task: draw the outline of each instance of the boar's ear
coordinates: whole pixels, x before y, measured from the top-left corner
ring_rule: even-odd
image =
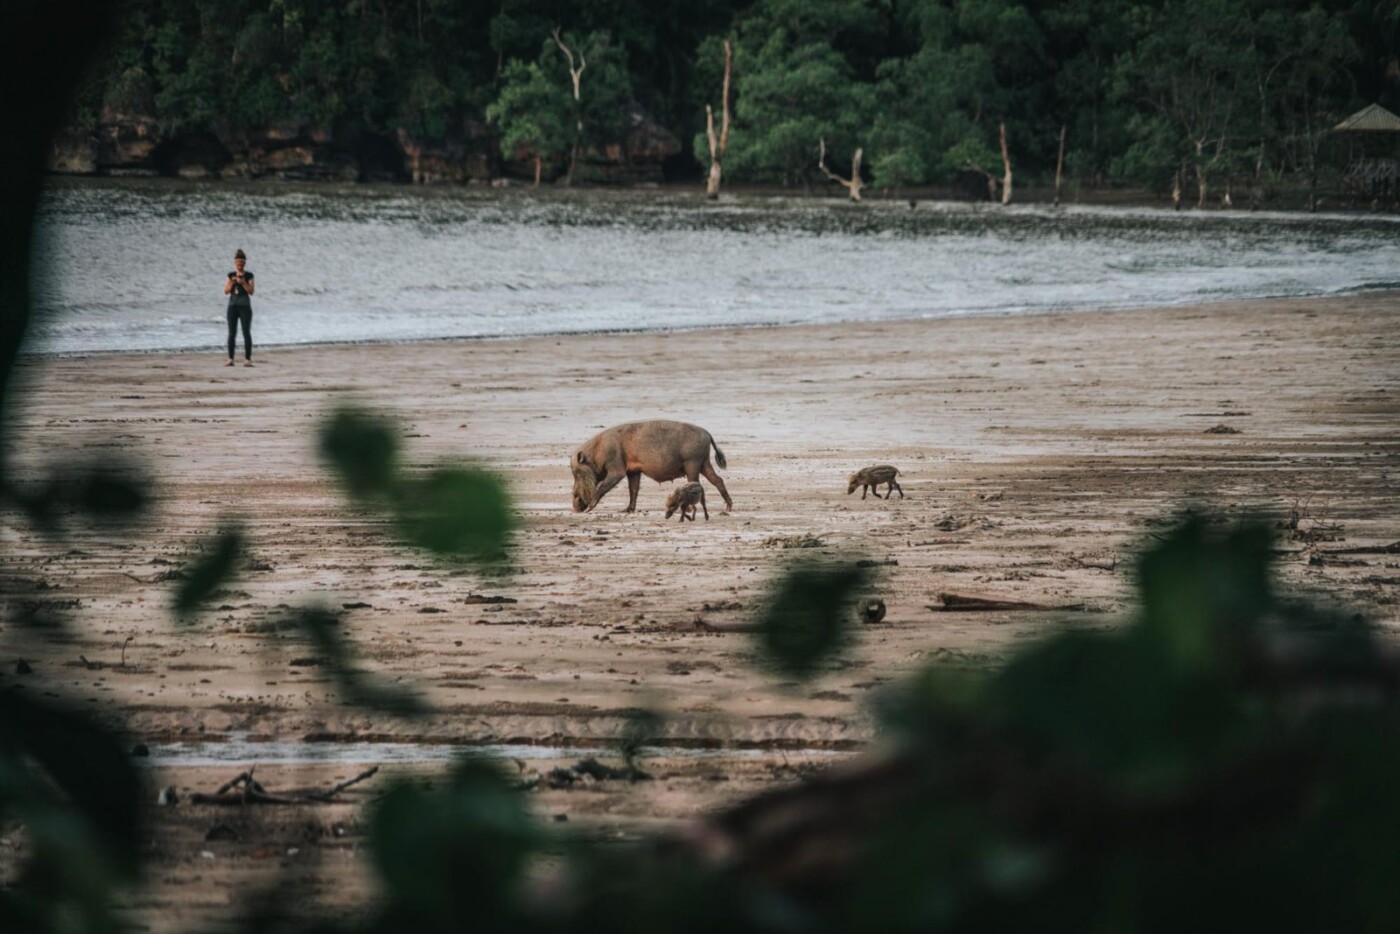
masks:
[[[576,452],[576,463],[581,466],[589,465],[589,461],[583,451]]]

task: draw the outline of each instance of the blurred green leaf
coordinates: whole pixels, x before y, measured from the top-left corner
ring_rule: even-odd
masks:
[[[323,426],[320,439],[320,451],[323,458],[336,472],[351,494],[360,497],[388,495],[393,487],[398,466],[398,433],[392,422],[378,415],[343,406],[336,410]]]
[[[76,508],[97,519],[132,519],[144,513],[149,506],[151,498],[151,485],[149,479],[129,468],[85,471],[75,478],[72,500]]]
[[[495,475],[479,468],[448,466],[435,469],[423,476],[406,479],[398,486],[395,506],[399,529],[410,543],[444,556],[471,561],[487,567],[501,566],[505,559],[516,520],[505,484]]]
[[[765,604],[757,623],[757,639],[767,662],[783,674],[805,679],[813,675],[822,663],[838,654],[848,642],[854,600],[867,584],[869,573],[850,562],[836,564],[808,563],[794,565],[785,572]]]
[[[1034,762],[1048,758],[1135,793],[1157,793],[1189,783],[1224,760],[1248,752],[1257,736],[1255,719],[1232,700],[1231,685],[1217,677],[1185,671],[1162,659],[1158,643],[1131,632],[1117,635],[1070,633],[1061,635],[1019,654],[990,683],[981,716],[1013,734]]]
[[[443,789],[428,791],[403,783],[392,788],[377,806],[370,822],[374,862],[388,893],[383,930],[505,930],[509,924],[525,922],[519,907],[523,872],[542,838],[519,797],[493,763],[470,757],[456,765]],[[535,924],[524,924],[521,930],[537,929]]]
[[[48,702],[36,702],[14,693],[0,694],[0,811],[13,806],[26,826],[34,848],[24,873],[40,895],[48,888],[78,899],[90,910],[103,909],[113,886],[136,878],[141,834],[140,782],[120,742],[111,731],[79,713]],[[35,769],[43,780],[35,781]]]
[[[140,818],[138,778],[117,738],[106,728],[79,713],[48,702],[35,702],[13,692],[0,694],[0,754],[21,755],[38,765],[96,831],[106,851],[126,874],[133,870]]]
[[[900,739],[935,748],[951,731],[955,732],[976,719],[985,703],[986,688],[992,677],[990,673],[930,665],[908,678],[877,694],[874,699],[874,708],[882,726]]]
[[[314,643],[319,653],[326,658],[328,672],[335,680],[342,697],[347,703],[401,716],[415,716],[426,712],[427,708],[416,695],[408,691],[374,683],[373,677],[358,666],[353,643],[342,634],[340,614],[321,607],[306,607],[295,612],[295,620],[298,626]]]
[[[1217,664],[1237,641],[1246,636],[1274,605],[1268,575],[1272,534],[1263,524],[1247,524],[1222,533],[1212,528],[1201,516],[1189,513],[1161,544],[1147,551],[1141,558],[1138,573],[1143,605],[1142,629],[1162,644],[1169,662],[1194,668]]]
[[[133,521],[141,516],[150,506],[152,485],[148,477],[132,463],[91,461],[72,465],[50,465],[46,470],[48,477],[43,483],[12,486],[3,490],[4,496],[22,510],[35,529],[44,534],[58,534],[64,532],[64,520],[73,513],[88,521],[103,523],[114,531],[133,532],[137,527]]]
[[[229,527],[218,532],[200,557],[185,569],[185,576],[176,589],[173,608],[178,617],[187,618],[197,611],[210,596],[233,577],[238,561],[244,550],[244,535],[239,527]]]

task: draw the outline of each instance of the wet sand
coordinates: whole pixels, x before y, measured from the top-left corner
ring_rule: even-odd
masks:
[[[1282,533],[1279,577],[1289,587],[1350,606],[1388,631],[1400,631],[1400,554],[1318,558],[1319,551],[1400,541],[1400,292],[1346,297],[1009,317],[489,341],[266,349],[253,369],[222,367],[221,352],[30,359],[28,405],[14,417],[23,478],[84,457],[139,457],[159,479],[159,509],[137,536],[80,530],[58,547],[14,520],[4,530],[0,688],[59,693],[148,743],[310,739],[323,751],[350,740],[583,747],[579,755],[610,750],[636,707],[663,711],[668,745],[720,749],[706,759],[657,759],[658,782],[531,792],[535,807],[587,832],[631,835],[680,821],[866,746],[874,736],[868,701],[882,686],[930,662],[988,667],[1053,626],[1113,627],[1131,607],[1131,555],[1183,502],[1203,501],[1225,521],[1257,513],[1279,521],[1300,510],[1299,534]],[[409,465],[473,457],[507,477],[522,515],[514,576],[503,581],[440,565],[396,542],[381,518],[348,505],[315,455],[316,426],[333,406],[354,400],[401,418]],[[204,843],[202,833],[230,816],[190,805],[156,812],[153,884],[132,907],[139,921],[173,929],[229,915],[229,904],[302,868],[324,897],[350,911],[367,897],[355,848],[363,842],[362,814],[352,802],[292,816],[248,814],[238,844]],[[779,681],[762,672],[747,634],[718,631],[748,620],[781,563],[798,555],[882,561],[875,590],[890,608],[883,624],[861,627],[853,649],[809,684]],[[663,522],[664,489],[644,479],[637,514],[625,514],[625,483],[588,516],[570,512],[568,458],[577,444],[611,423],[671,416],[706,426],[726,453],[733,514],[711,493],[709,522]],[[314,603],[339,608],[367,667],[386,682],[418,688],[434,712],[413,722],[343,706],[308,643],[284,624],[287,609]],[[168,579],[224,517],[242,519],[254,563],[189,627],[173,624]],[[1083,608],[1067,613],[932,611],[943,590]],[[846,473],[879,461],[898,465],[907,499],[846,496]],[[151,782],[207,792],[251,763],[153,768]],[[327,786],[359,769],[335,765],[268,768],[269,788],[287,782]],[[363,802],[396,774],[429,775],[428,765],[393,765],[347,799]],[[72,624],[25,631],[12,622],[22,614]],[[34,673],[14,674],[21,654]]]

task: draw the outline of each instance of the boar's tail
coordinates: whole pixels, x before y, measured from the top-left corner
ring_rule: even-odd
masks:
[[[716,457],[716,462],[719,468],[723,469],[727,469],[727,462],[724,454],[712,437],[710,443],[714,449]]]

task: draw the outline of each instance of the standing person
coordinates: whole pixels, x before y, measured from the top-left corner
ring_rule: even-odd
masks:
[[[227,308],[228,340],[228,358],[226,366],[233,366],[234,362],[237,330],[241,322],[245,355],[245,367],[252,367],[252,351],[251,332],[252,311],[250,298],[255,290],[253,273],[246,270],[246,255],[241,248],[236,251],[234,258],[235,270],[228,273],[223,293],[229,296]]]

